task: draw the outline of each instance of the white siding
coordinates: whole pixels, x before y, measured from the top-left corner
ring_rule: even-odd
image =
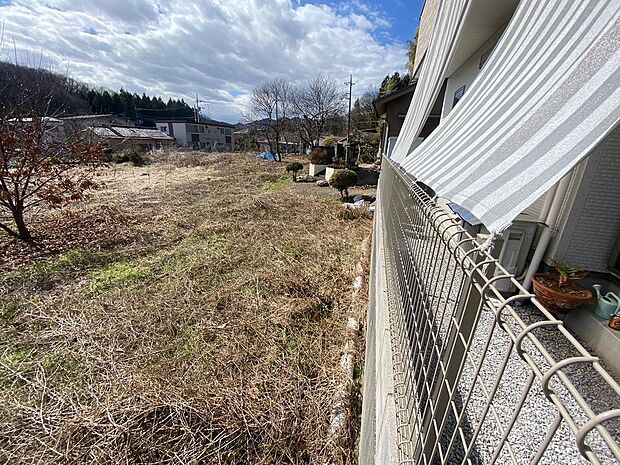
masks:
[[[590,271],[606,272],[608,260],[620,230],[620,128],[616,128],[590,155],[581,181],[574,192],[574,199],[571,208],[567,209],[562,230],[558,232],[549,257],[559,260],[568,260],[575,265],[586,266]]]
[[[548,195],[548,192],[542,196],[534,203],[527,208],[523,213],[528,216],[529,219],[535,220],[539,218],[541,214],[544,207],[545,201]]]
[[[480,60],[483,55],[493,48],[499,39],[502,31],[497,31],[487,40],[458,68],[448,78],[441,116],[443,118],[453,109],[453,100],[455,92],[464,85],[466,93],[480,71]]]
[[[187,145],[188,141],[185,127],[185,123],[178,123],[176,122],[172,124],[175,138],[180,145]]]

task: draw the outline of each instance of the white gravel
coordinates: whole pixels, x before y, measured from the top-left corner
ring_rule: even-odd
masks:
[[[544,396],[540,383],[535,380],[527,396],[525,403],[509,436],[508,440],[518,464],[529,463],[535,455],[557,413],[556,407]],[[509,347],[509,337],[496,326],[490,346],[481,368],[471,399],[466,409],[465,435],[470,442],[473,430],[479,424],[486,401],[481,381],[489,393],[499,373],[504,357]],[[508,423],[518,402],[531,370],[513,349],[501,378],[493,403],[503,429]],[[620,407],[620,400],[593,369],[588,364],[579,364],[563,370],[596,413]],[[563,422],[542,458],[541,464],[555,465],[560,464],[585,464],[590,463],[581,456],[576,446],[574,437],[567,424]],[[476,441],[471,463],[490,463],[496,446],[501,436],[498,422],[490,410],[483,423]],[[536,336],[557,361],[578,355],[570,343],[555,329],[536,329]],[[486,309],[482,314],[472,345],[471,353],[473,364],[477,364],[489,334],[495,325],[494,315]],[[551,386],[565,403],[575,422],[579,425],[585,423],[586,417],[567,390],[558,381],[552,381]],[[602,464],[618,464],[598,433],[590,433],[588,444],[597,452]],[[458,404],[462,404],[472,383],[474,367],[467,363],[458,386]],[[519,315],[527,325],[543,319],[543,315],[530,305],[518,308]],[[531,354],[542,371],[549,367],[532,344],[525,343],[524,347]],[[609,422],[607,428],[616,440],[620,442],[620,422]],[[496,463],[501,464],[514,463],[505,445]],[[460,463],[463,454],[457,453],[448,463]],[[516,322],[512,321],[511,325],[518,332]]]

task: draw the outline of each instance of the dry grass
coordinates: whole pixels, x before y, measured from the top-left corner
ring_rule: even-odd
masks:
[[[45,212],[33,224],[39,240],[36,248],[17,246],[5,236],[0,237],[0,251],[4,251],[0,292],[0,463],[260,464],[354,462],[353,438],[332,445],[327,436],[333,392],[340,376],[338,366],[346,324],[344,316],[351,299],[350,285],[361,242],[372,226],[368,216],[343,214],[336,190],[288,182],[283,164],[261,161],[245,155],[203,155],[200,161],[174,158],[142,168],[121,167],[104,174],[106,187],[70,210]]]

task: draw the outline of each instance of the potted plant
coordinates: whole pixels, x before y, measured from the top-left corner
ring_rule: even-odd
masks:
[[[587,275],[587,271],[583,268],[571,266],[568,261],[560,262],[556,261],[555,264],[556,273],[538,273],[532,277],[534,292],[540,302],[554,315],[567,312],[582,305],[592,299],[592,292],[575,282],[583,278]]]

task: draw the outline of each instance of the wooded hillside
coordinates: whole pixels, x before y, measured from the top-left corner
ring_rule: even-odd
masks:
[[[38,68],[27,67],[5,62],[0,63],[0,112],[12,112],[19,108],[19,113],[43,115],[65,116],[85,114],[105,114],[110,113],[121,116],[134,117],[150,110],[167,110],[168,116],[191,116],[194,110],[183,100],[170,99],[166,102],[160,97],[128,92],[121,88],[118,92],[93,87],[61,74]]]

